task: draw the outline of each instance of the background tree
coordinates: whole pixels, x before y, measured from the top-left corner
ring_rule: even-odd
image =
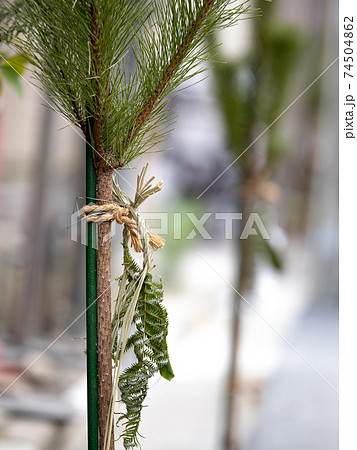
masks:
[[[252,23],[253,31],[253,50],[246,57],[220,64],[216,64],[213,69],[217,99],[224,119],[226,143],[237,163],[239,180],[236,190],[236,210],[242,213],[242,224],[246,224],[250,214],[257,211],[262,212],[267,211],[267,205],[276,203],[279,199],[279,188],[275,181],[280,163],[289,152],[290,144],[285,141],[280,122],[271,126],[287,104],[291,85],[290,81],[296,64],[301,46],[301,38],[298,30],[285,27],[278,23],[273,11],[274,4],[266,4],[261,0],[256,2],[257,6],[263,8],[264,18],[259,18]],[[239,263],[235,284],[235,288],[238,293],[235,297],[232,306],[230,337],[231,341],[225,412],[224,449],[233,450],[238,449],[237,432],[237,409],[239,337],[240,333],[239,316],[241,296],[248,298],[254,287],[254,270],[259,258],[264,256],[277,270],[282,267],[282,257],[271,242],[262,238],[259,234],[236,240],[236,259]],[[264,142],[257,140],[261,132],[267,133]]]

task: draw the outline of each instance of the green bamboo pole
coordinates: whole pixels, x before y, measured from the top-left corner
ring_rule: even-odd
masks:
[[[88,223],[87,228],[86,267],[86,325],[87,347],[87,412],[88,446],[88,450],[98,450],[98,389],[97,366],[97,309],[96,300],[97,296],[96,281],[96,247],[95,249],[96,236],[95,223]],[[93,150],[91,145],[92,127],[93,127],[92,120],[88,119],[86,127],[86,203],[91,203],[96,196],[96,173],[93,161]]]

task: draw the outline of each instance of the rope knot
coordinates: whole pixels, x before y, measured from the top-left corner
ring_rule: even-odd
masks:
[[[139,253],[143,251],[140,236],[144,236],[146,232],[149,239],[149,243],[153,250],[157,250],[165,245],[165,242],[163,238],[147,230],[140,230],[137,222],[132,218],[128,217],[129,209],[118,204],[109,202],[101,205],[86,205],[82,207],[83,214],[82,217],[88,222],[100,223],[114,220],[119,224],[124,224],[124,227],[129,231],[131,239],[131,244],[135,251]]]
[[[113,217],[115,221],[116,220],[117,223],[120,224],[124,223],[124,217],[126,217],[128,213],[129,212],[127,208],[120,207],[119,205],[115,205],[116,207],[113,213]]]

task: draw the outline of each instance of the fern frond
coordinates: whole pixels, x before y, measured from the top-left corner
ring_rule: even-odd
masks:
[[[159,372],[165,378],[169,380],[174,377],[169,359],[166,339],[168,331],[168,319],[167,312],[162,304],[163,296],[162,282],[153,282],[151,274],[147,274],[139,295],[133,320],[136,330],[127,340],[125,351],[132,348],[138,361],[128,368],[120,375],[118,383],[121,395],[121,399],[126,408],[126,412],[120,416],[119,421],[123,421],[125,429],[122,435],[125,448],[129,449],[138,447],[138,430],[141,417],[141,413],[147,393],[150,379],[155,373]],[[123,308],[120,319],[121,324],[126,312]],[[129,276],[127,283],[131,281]]]
[[[153,281],[152,274],[148,272],[153,265],[151,253],[149,249],[149,231],[136,210],[141,203],[152,195],[160,191],[162,187],[162,181],[153,186],[153,177],[145,181],[148,166],[146,165],[137,177],[137,186],[134,201],[121,191],[118,185],[114,181],[113,190],[113,197],[115,201],[126,205],[131,217],[137,222],[143,251],[143,261],[140,265],[135,261],[129,250],[129,231],[124,227],[123,234],[123,242],[124,256],[123,260],[124,270],[122,275],[119,279],[119,290],[112,323],[112,332],[114,372],[114,381],[111,405],[111,414],[108,421],[106,435],[109,436],[112,425],[115,404],[118,389],[120,391],[121,401],[125,406],[126,411],[120,415],[118,421],[123,425],[124,429],[121,435],[125,449],[140,448],[139,437],[139,427],[142,409],[148,391],[150,378],[157,373],[168,380],[174,377],[169,359],[167,346],[168,320],[167,312],[163,304],[163,289],[161,280]],[[134,364],[123,371],[121,369],[124,353],[132,349],[136,359]],[[109,440],[107,440],[105,450],[109,449]]]

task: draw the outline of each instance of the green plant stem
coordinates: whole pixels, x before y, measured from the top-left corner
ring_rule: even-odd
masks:
[[[94,223],[87,223],[87,230],[86,265],[86,325],[87,347],[87,397],[88,439],[88,450],[98,450],[98,387],[97,364],[97,312],[96,300],[97,296],[96,279],[96,265],[97,261],[96,248],[96,231]],[[96,196],[96,173],[93,161],[93,152],[91,142],[92,121],[88,120],[86,126],[86,203],[91,203]]]

